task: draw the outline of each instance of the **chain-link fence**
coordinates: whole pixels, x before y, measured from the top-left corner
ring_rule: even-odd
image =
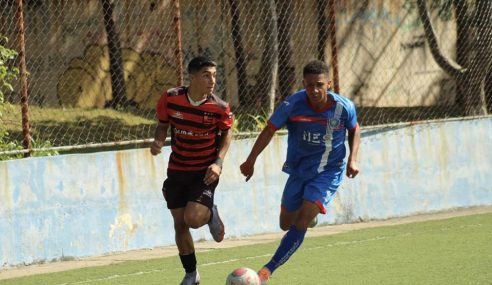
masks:
[[[486,0],[295,0],[291,1],[269,0],[28,0],[0,0],[0,34],[9,38],[1,45],[19,52],[24,44],[27,67],[27,89],[29,112],[24,117],[29,120],[29,133],[35,148],[68,146],[81,148],[99,144],[122,144],[128,142],[144,142],[153,136],[155,103],[165,89],[186,83],[186,73],[183,69],[191,58],[199,54],[209,55],[219,63],[216,93],[230,103],[236,117],[235,132],[259,131],[278,102],[302,86],[302,68],[310,59],[322,59],[333,66],[333,89],[357,103],[360,125],[365,126],[443,118],[483,115],[492,110],[492,1]],[[21,107],[22,89],[18,81],[13,92],[4,91],[5,101],[0,119],[8,133],[2,140],[21,144],[24,138]],[[21,5],[24,19],[20,24],[18,10]],[[18,66],[19,61],[4,63]]]

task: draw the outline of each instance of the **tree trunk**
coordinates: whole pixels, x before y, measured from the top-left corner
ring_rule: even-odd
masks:
[[[492,68],[490,69],[486,79],[485,94],[485,98],[487,106],[487,109],[489,113],[492,113]]]
[[[456,102],[466,116],[482,115],[487,113],[485,98],[485,90],[486,86],[485,82],[488,72],[492,65],[492,19],[492,1],[488,0],[477,0],[475,4],[475,8],[471,14],[468,10],[467,2],[464,0],[453,0],[457,17],[458,28],[457,45],[457,63],[445,56],[439,47],[434,28],[430,20],[429,12],[425,0],[417,0],[417,4],[420,17],[424,27],[424,32],[432,54],[437,64],[446,72],[455,78],[457,83],[457,97]]]
[[[231,21],[231,31],[236,60],[235,63],[237,72],[238,92],[238,97],[240,106],[242,107],[246,106],[249,102],[248,94],[246,66],[246,57],[242,45],[242,39],[241,32],[240,28],[242,25],[240,17],[240,11],[238,8],[236,0],[229,0],[230,7]]]
[[[279,57],[278,61],[279,79],[279,88],[280,98],[276,98],[279,102],[284,99],[293,92],[296,79],[295,68],[292,58],[293,54],[293,50],[291,38],[292,16],[292,6],[294,5],[292,1],[282,1],[276,0],[276,6],[279,14],[277,23],[278,29],[278,49]]]
[[[270,114],[273,110],[275,101],[278,75],[278,50],[279,50],[277,22],[278,18],[275,0],[261,1],[265,7],[262,11],[267,11],[264,18],[269,20],[264,21],[263,30],[263,36],[265,40],[265,51],[262,56],[260,70],[256,77],[255,96],[256,108],[266,111]]]
[[[317,17],[318,39],[318,59],[323,61],[327,58],[326,55],[326,46],[328,34],[327,31],[327,20],[325,15],[327,9],[328,1],[329,0],[317,0],[316,3]]]
[[[456,17],[457,23],[456,53],[456,60],[459,65],[463,67],[470,66],[469,61],[469,54],[470,46],[473,40],[471,35],[468,30],[469,26],[469,21],[468,8],[467,4],[465,0],[454,0],[454,9]],[[455,77],[457,89],[456,90],[455,104],[458,106],[465,106],[465,97],[467,82],[459,76]]]
[[[110,69],[111,82],[113,98],[105,105],[112,108],[124,107],[127,103],[125,81],[124,79],[123,64],[121,52],[121,45],[118,32],[116,30],[115,24],[113,20],[113,4],[112,0],[101,0],[104,18],[104,24],[106,32],[108,47],[109,51]]]
[[[466,58],[468,71],[465,76],[466,90],[464,104],[465,115],[482,115],[487,114],[486,91],[486,80],[489,72],[492,66],[492,2],[489,0],[477,0],[471,19],[465,23],[467,28],[462,28],[457,30],[467,34],[459,37],[464,38],[471,34],[471,44],[464,47],[468,50],[462,52],[467,52]]]

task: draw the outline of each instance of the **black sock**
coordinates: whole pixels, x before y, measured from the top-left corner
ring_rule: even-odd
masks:
[[[186,273],[190,273],[195,271],[196,269],[196,265],[197,263],[195,254],[193,251],[193,253],[186,255],[179,255],[180,259],[184,269],[185,269]]]

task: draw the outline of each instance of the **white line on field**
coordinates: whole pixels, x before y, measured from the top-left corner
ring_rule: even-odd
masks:
[[[96,282],[116,279],[149,274],[163,272],[166,270],[162,269],[156,269],[148,271],[143,271],[127,274],[119,274],[113,275],[106,277],[94,279],[89,279],[81,281],[66,283],[61,283],[57,285],[86,284]],[[390,236],[380,236],[373,238],[361,240],[357,240],[345,242],[338,242],[314,247],[304,248],[301,250],[315,250],[325,248],[355,244],[376,241],[384,239],[388,239],[396,237],[407,236],[412,234],[410,233],[405,234]],[[248,260],[267,257],[274,255],[270,253],[268,254],[239,258],[232,259],[216,262],[205,263],[198,266],[203,267],[212,266],[214,265],[230,263],[243,260]]]
[[[377,236],[373,238],[358,240],[339,242],[332,243],[326,244],[322,246],[305,247],[300,250],[307,250],[305,251],[317,250],[325,248],[357,244],[389,239],[409,236],[413,234],[409,232],[400,234],[387,236]],[[164,272],[164,269],[155,269],[148,271],[143,271],[127,274],[119,274],[113,275],[106,277],[94,279],[90,279],[74,282],[57,284],[60,285],[84,284],[102,281],[104,281],[135,276]],[[266,254],[232,259],[216,262],[211,262],[198,265],[201,267],[215,266],[214,265],[230,263],[243,260],[248,260],[260,258],[269,257],[273,255],[274,254],[270,253]],[[473,224],[471,225],[461,226],[461,228],[466,227],[479,227],[483,224]],[[443,228],[438,229],[443,231]]]

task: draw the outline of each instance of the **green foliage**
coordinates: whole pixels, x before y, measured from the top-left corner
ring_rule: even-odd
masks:
[[[3,105],[4,91],[13,91],[13,86],[12,88],[11,81],[17,77],[19,70],[15,67],[10,67],[8,63],[16,58],[17,52],[8,48],[4,46],[9,40],[5,37],[0,34],[0,105]]]
[[[263,130],[267,126],[268,122],[269,116],[265,111],[260,111],[259,114],[239,114],[235,116],[234,124],[232,129],[235,133],[242,132],[259,132]]]
[[[13,91],[13,86],[12,88],[11,81],[17,77],[18,73],[18,69],[14,67],[10,67],[8,63],[12,60],[17,56],[17,52],[8,48],[4,46],[9,40],[5,37],[0,34],[0,121],[2,118],[4,107],[4,91]],[[17,149],[17,145],[14,143],[9,143],[4,141],[4,139],[8,134],[4,124],[0,124],[0,149],[5,150],[10,150]]]
[[[18,68],[11,66],[11,62],[16,58],[18,54],[17,52],[6,47],[8,39],[0,34],[0,121],[2,121],[3,113],[6,107],[4,100],[4,92],[9,92],[13,91],[12,81],[16,79],[19,73]],[[7,151],[22,150],[22,146],[17,142],[7,140],[9,134],[5,125],[3,122],[0,126],[0,151]],[[37,141],[30,137],[32,148],[47,148],[52,146],[49,141]],[[5,160],[18,158],[22,158],[23,154],[7,155],[0,155],[0,160]],[[35,152],[34,156],[45,156],[59,154],[55,151],[49,151],[45,152]]]

